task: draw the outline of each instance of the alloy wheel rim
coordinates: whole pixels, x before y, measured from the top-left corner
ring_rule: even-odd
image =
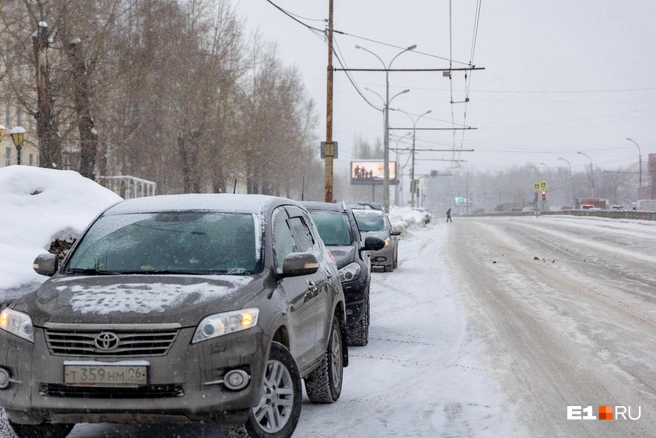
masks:
[[[254,417],[262,430],[268,433],[276,433],[284,428],[291,418],[295,396],[292,377],[288,369],[279,361],[270,359],[267,363],[267,367],[264,379],[264,393],[258,405],[253,410]]]
[[[341,340],[339,331],[335,328],[332,335],[332,349],[331,347],[332,355],[331,359],[332,361],[332,374],[334,387],[337,388],[341,382],[342,374],[342,355]]]

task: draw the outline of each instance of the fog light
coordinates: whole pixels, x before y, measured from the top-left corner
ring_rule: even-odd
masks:
[[[9,386],[10,380],[10,376],[8,371],[2,368],[0,368],[0,389],[5,389]]]
[[[236,391],[240,390],[246,387],[250,381],[250,377],[248,373],[243,370],[238,369],[229,371],[224,377],[224,385],[229,389]]]

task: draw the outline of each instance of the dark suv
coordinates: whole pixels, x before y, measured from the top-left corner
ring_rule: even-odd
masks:
[[[302,400],[302,378],[310,401],[330,404],[341,396],[343,369],[347,364],[345,302],[336,265],[322,242],[306,209],[296,202],[282,198],[254,195],[175,195],[128,200],[108,208],[87,228],[59,269],[56,255],[48,254],[36,257],[35,271],[52,277],[38,289],[18,299],[0,313],[0,401],[18,437],[66,437],[75,423],[192,422],[214,422],[223,425],[227,435],[291,437],[299,418]]]
[[[323,241],[335,258],[339,272],[339,276],[346,299],[347,335],[348,345],[359,346],[367,345],[370,320],[370,309],[369,305],[371,274],[371,265],[369,251],[379,250],[385,246],[384,240],[374,237],[367,237],[363,244],[356,219],[351,209],[343,203],[303,202],[304,206],[308,209],[315,223]]]

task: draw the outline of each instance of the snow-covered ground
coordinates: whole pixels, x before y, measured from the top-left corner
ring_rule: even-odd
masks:
[[[426,228],[415,222],[416,210],[393,210],[394,222],[408,225],[399,246],[399,268],[391,273],[375,272],[372,285],[370,343],[365,347],[351,347],[341,400],[331,405],[312,405],[306,398],[295,437],[359,436],[364,437],[643,437],[656,436],[656,238],[656,222],[569,217],[459,218],[448,224],[436,217]],[[215,426],[115,425],[76,425],[71,438],[194,437],[223,436]],[[567,420],[567,405],[592,408],[595,417],[599,406],[629,406],[637,420]],[[11,215],[14,226],[11,245],[18,248],[22,209],[16,206]],[[37,254],[48,241],[36,243],[25,239]],[[23,276],[22,271],[9,269],[7,275]]]

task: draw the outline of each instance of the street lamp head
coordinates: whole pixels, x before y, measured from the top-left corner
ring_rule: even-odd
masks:
[[[26,132],[24,128],[20,126],[17,126],[12,129],[9,133],[11,136],[14,143],[15,147],[19,148],[22,146],[24,139],[25,132]]]
[[[5,135],[7,130],[5,126],[1,125],[0,126],[0,141],[2,141]]]
[[[355,45],[355,48],[357,49],[361,49],[363,48],[359,45]]]
[[[582,152],[581,151],[577,151],[577,154],[582,154]]]
[[[410,92],[410,89],[406,89],[402,91],[402,93],[406,93]]]
[[[410,51],[415,49],[417,47],[416,43],[415,45],[410,46],[405,50],[410,50]]]

